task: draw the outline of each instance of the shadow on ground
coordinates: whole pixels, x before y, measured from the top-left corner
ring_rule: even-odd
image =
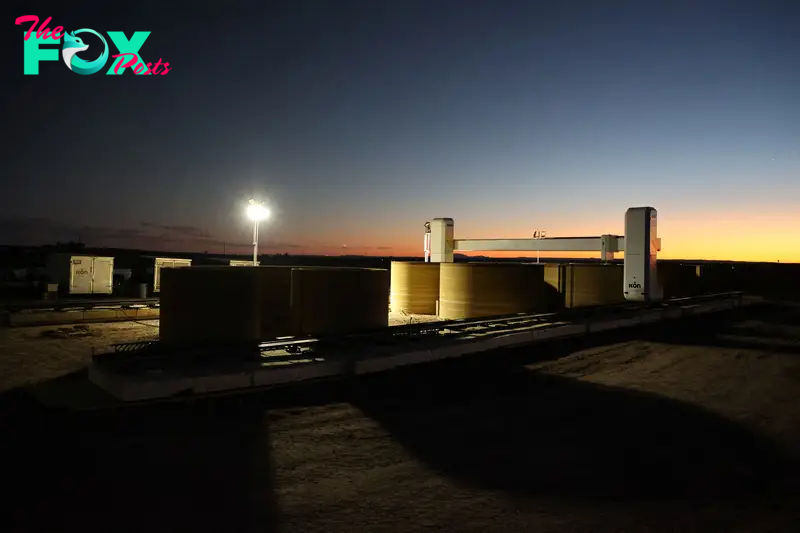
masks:
[[[7,488],[5,502],[13,523],[2,528],[7,531],[251,531],[257,523],[260,531],[273,530],[278,518],[266,414],[261,407],[225,401],[157,408],[141,408],[106,414],[70,414],[46,412],[32,404],[23,392],[17,391],[2,396],[4,425],[14,437],[3,442],[4,458],[13,462],[4,469],[4,482]]]
[[[535,373],[524,368],[459,372],[457,377],[442,372],[436,377],[410,372],[405,382],[396,376],[372,380],[353,401],[361,410],[387,428],[400,443],[431,468],[451,477],[485,487],[520,493],[590,498],[595,500],[691,497],[715,499],[732,496],[762,496],[774,489],[779,490],[795,467],[768,442],[698,407],[649,394]]]
[[[386,427],[399,442],[434,471],[479,486],[517,493],[607,501],[690,498],[694,500],[749,500],[794,491],[797,466],[770,441],[700,407],[651,394],[534,372],[517,363],[557,358],[578,348],[620,340],[625,337],[617,334],[600,336],[593,341],[575,341],[568,347],[555,345],[517,350],[501,363],[490,357],[444,363],[425,372],[413,368],[371,378],[357,387],[352,401],[359,409]],[[642,336],[654,338],[669,337],[675,343],[692,344],[716,334],[705,319],[694,319],[677,327],[677,323],[649,329]],[[691,333],[687,338],[681,335],[682,329]]]
[[[740,350],[752,350],[761,352],[800,355],[800,307],[775,304],[760,306],[756,308],[744,308],[733,313],[694,319],[675,324],[676,328],[659,328],[650,330],[641,338],[657,342],[675,344],[728,348]]]

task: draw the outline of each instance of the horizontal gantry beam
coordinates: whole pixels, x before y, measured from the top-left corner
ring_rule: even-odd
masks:
[[[566,252],[571,251],[590,252],[603,250],[603,237],[577,237],[573,238],[516,239],[454,239],[454,251],[551,251]],[[608,252],[619,252],[624,251],[624,237],[618,236],[609,236]]]

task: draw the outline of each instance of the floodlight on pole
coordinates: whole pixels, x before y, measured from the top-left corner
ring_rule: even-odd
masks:
[[[256,201],[255,199],[251,198],[246,210],[247,216],[254,222],[253,237],[253,266],[258,265],[258,247],[259,225],[260,221],[269,217],[270,213],[268,209],[264,205],[264,201]]]

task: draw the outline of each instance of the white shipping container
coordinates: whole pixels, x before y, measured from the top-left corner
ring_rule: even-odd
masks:
[[[252,260],[230,260],[230,266],[252,266],[253,264]],[[260,261],[256,261],[256,266],[260,266]]]
[[[159,292],[160,290],[161,277],[160,272],[162,268],[168,268],[191,267],[192,259],[172,258],[155,258],[153,285],[153,292]]]
[[[111,294],[113,290],[113,271],[114,257],[104,257],[64,254],[54,254],[48,257],[46,270],[49,278],[67,293],[72,295],[87,294]]]

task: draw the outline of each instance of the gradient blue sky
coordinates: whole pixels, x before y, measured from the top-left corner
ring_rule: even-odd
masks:
[[[159,241],[151,225],[192,227],[197,239],[174,239],[170,246],[218,250],[220,242],[247,244],[250,230],[242,215],[243,203],[251,194],[265,197],[276,214],[262,232],[265,246],[279,251],[340,252],[409,254],[420,251],[423,221],[438,216],[455,217],[457,237],[523,237],[544,226],[552,236],[622,232],[624,209],[637,204],[658,207],[665,256],[800,261],[800,61],[800,1],[473,1],[288,0],[281,2],[139,2],[127,13],[96,1],[49,7],[20,3],[6,16],[3,102],[10,126],[4,133],[0,214],[10,220],[0,238],[55,240],[57,231],[76,232],[107,245]],[[78,76],[60,62],[43,63],[39,76],[22,76],[22,27],[13,25],[16,17],[28,14],[53,17],[52,27],[153,32],[140,53],[148,61],[169,60],[174,70],[165,76]]]

